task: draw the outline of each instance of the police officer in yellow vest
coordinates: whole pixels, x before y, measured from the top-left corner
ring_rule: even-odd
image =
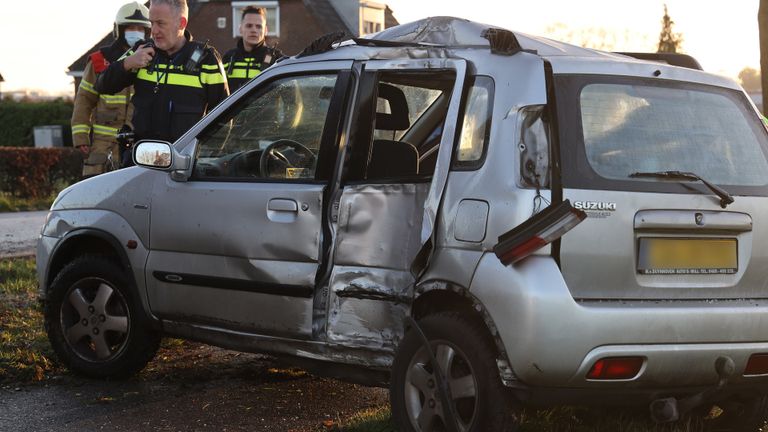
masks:
[[[239,27],[241,36],[238,40],[237,46],[224,54],[223,61],[227,74],[230,90],[234,91],[256,76],[263,70],[276,62],[279,58],[283,56],[282,52],[265,44],[265,36],[268,31],[266,20],[266,14],[265,9],[249,6],[243,9],[241,23]]]
[[[218,54],[213,47],[192,40],[192,36],[186,31],[188,12],[187,0],[152,0],[149,9],[152,41],[138,43],[132,51],[116,62],[112,63],[98,78],[96,89],[104,93],[116,93],[133,84],[135,93],[132,100],[135,107],[132,120],[136,140],[151,139],[173,142],[195,124],[207,112],[229,95],[226,77]],[[128,165],[133,164],[128,158]]]
[[[89,56],[75,99],[73,114],[71,122],[74,146],[81,150],[84,158],[83,177],[89,177],[119,167],[120,151],[116,139],[116,132],[131,119],[133,108],[129,100],[133,88],[128,87],[113,95],[99,93],[95,88],[97,76],[107,68],[109,64],[118,60],[129,47],[148,36],[150,27],[149,12],[145,6],[135,1],[122,6],[118,11],[114,23],[113,33],[116,40],[109,46],[103,47]]]

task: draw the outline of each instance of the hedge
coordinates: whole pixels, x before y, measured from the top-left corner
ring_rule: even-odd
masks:
[[[30,147],[34,145],[33,130],[34,126],[51,125],[65,125],[65,131],[69,131],[73,107],[73,102],[61,99],[44,102],[17,102],[5,99],[0,101],[0,146],[13,146]],[[72,141],[69,136],[65,136],[65,144]]]
[[[78,150],[71,148],[40,148],[0,147],[0,191],[8,193],[23,198],[39,198],[51,195],[57,187],[65,186],[81,180],[83,157]]]

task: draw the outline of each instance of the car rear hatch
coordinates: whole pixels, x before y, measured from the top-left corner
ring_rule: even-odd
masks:
[[[768,297],[768,205],[768,139],[760,117],[742,91],[717,85],[659,78],[649,74],[644,77],[574,74],[555,75],[561,170],[562,196],[587,213],[589,218],[561,239],[559,254],[563,275],[575,299],[751,299]]]

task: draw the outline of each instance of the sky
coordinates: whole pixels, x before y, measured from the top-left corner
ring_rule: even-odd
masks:
[[[757,14],[759,0],[733,0],[725,2],[693,0],[543,0],[522,2],[517,0],[387,0],[399,22],[407,22],[434,15],[451,15],[531,34],[618,51],[655,51],[665,2],[674,23],[673,30],[683,36],[682,51],[697,58],[705,70],[735,78],[744,67],[759,69],[759,48]],[[46,93],[73,93],[72,78],[66,75],[68,66],[109,31],[117,9],[127,0],[39,0],[33,1],[5,0],[0,18],[0,73],[5,79],[0,88],[4,92],[22,89],[41,90]],[[222,51],[230,47],[217,47]]]

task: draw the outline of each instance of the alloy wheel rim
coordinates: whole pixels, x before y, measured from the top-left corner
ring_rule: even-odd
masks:
[[[125,297],[106,280],[94,277],[81,279],[70,287],[61,305],[60,316],[60,325],[66,342],[76,355],[82,359],[91,362],[107,362],[119,356],[127,344],[131,323],[129,311]]]
[[[414,430],[422,432],[435,432],[446,431],[447,415],[443,409],[437,384],[437,377],[429,361],[426,349],[422,346],[412,358],[409,364],[405,379],[404,392],[407,413],[411,424]],[[478,387],[476,374],[466,356],[457,346],[447,341],[440,340],[431,342],[433,352],[443,374],[448,382],[453,406],[458,422],[458,429],[462,432],[468,431],[476,418],[478,405],[477,401]]]

